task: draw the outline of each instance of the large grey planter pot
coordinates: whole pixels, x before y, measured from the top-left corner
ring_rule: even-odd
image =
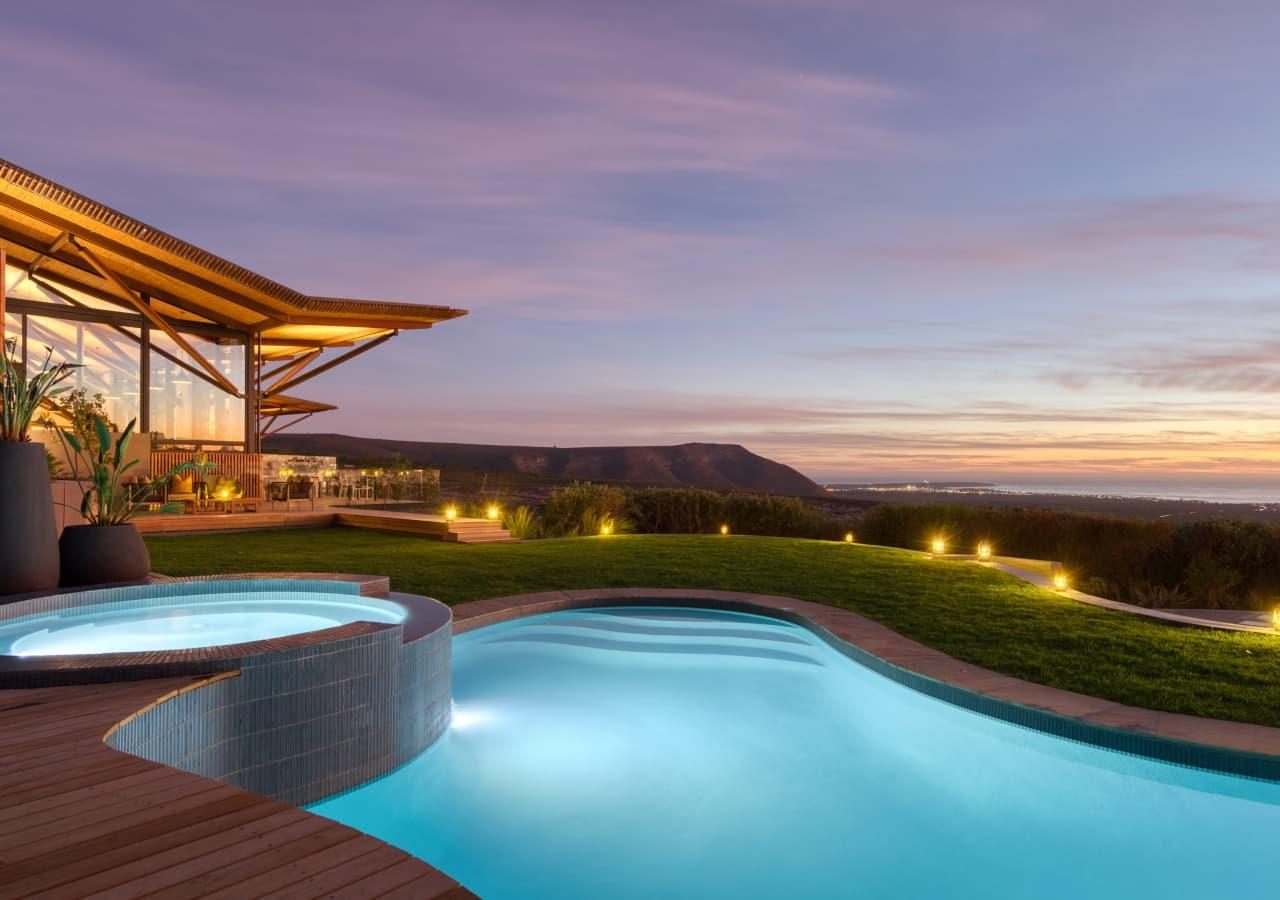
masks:
[[[59,554],[55,515],[44,445],[39,443],[0,441],[0,596],[56,589],[59,579]]]
[[[123,582],[141,581],[148,575],[150,568],[149,554],[141,535],[132,524],[110,526],[82,525],[65,527],[60,542],[61,568],[61,586],[66,587]]]

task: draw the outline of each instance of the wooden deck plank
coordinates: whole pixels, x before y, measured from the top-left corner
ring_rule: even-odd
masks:
[[[223,890],[226,896],[278,895],[307,899],[341,890],[344,896],[373,896],[411,882],[425,886],[455,883],[426,864],[371,837],[289,805],[110,749],[102,738],[115,723],[171,691],[192,684],[190,677],[101,685],[0,691],[0,898],[101,896],[119,898],[149,894],[196,896]]]
[[[277,900],[304,900],[322,895],[327,892],[339,891],[348,885],[356,883],[386,868],[399,863],[404,858],[398,851],[386,845],[382,845],[376,849],[357,858],[337,868],[313,873],[307,877],[275,892],[272,896]]]

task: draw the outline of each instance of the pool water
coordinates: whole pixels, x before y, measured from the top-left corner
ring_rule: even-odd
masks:
[[[118,653],[184,649],[237,644],[325,629],[358,621],[396,623],[404,618],[404,610],[392,602],[358,596],[307,591],[274,590],[261,593],[236,593],[182,594],[142,606],[128,603],[98,603],[0,621],[0,654],[23,656]]]
[[[457,637],[453,653],[454,723],[432,748],[391,774],[311,807],[314,811],[368,832],[434,864],[485,898],[857,897],[862,898],[1259,898],[1279,895],[1272,857],[1280,823],[1280,785],[1166,764],[1074,743],[975,714],[922,695],[855,663],[803,628],[753,615],[654,607],[560,612],[493,625]]]

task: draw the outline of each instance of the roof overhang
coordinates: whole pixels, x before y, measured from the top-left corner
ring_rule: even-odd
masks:
[[[158,313],[172,323],[209,323],[254,335],[261,342],[264,359],[289,359],[318,348],[347,346],[400,331],[420,329],[467,314],[464,309],[399,302],[310,296],[275,282],[0,158],[0,240],[6,243],[10,264],[28,270],[54,286],[68,287],[127,306],[126,291],[145,296]]]

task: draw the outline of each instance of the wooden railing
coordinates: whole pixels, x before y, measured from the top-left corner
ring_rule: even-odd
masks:
[[[171,470],[182,463],[194,460],[198,456],[203,456],[212,464],[202,478],[208,484],[212,484],[219,478],[233,479],[239,483],[245,499],[263,499],[261,454],[229,451],[199,453],[187,450],[153,450],[151,454],[150,471],[155,476]]]

